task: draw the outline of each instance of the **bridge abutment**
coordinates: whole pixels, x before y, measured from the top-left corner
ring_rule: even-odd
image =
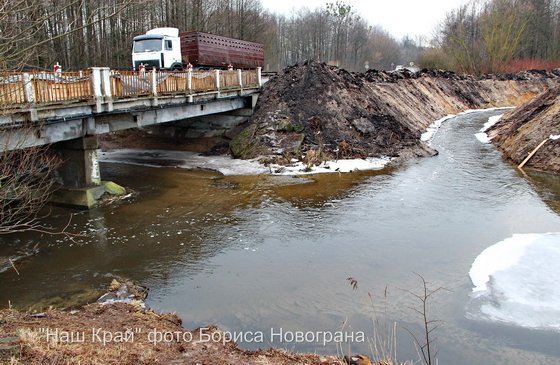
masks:
[[[54,204],[72,207],[82,209],[89,209],[94,207],[100,203],[105,199],[110,197],[124,195],[126,191],[124,188],[112,182],[106,181],[102,181],[99,167],[98,156],[98,152],[99,144],[97,135],[95,135],[54,143],[51,147],[60,158],[62,162],[61,167],[56,171],[57,179],[61,186],[53,192],[51,202]]]

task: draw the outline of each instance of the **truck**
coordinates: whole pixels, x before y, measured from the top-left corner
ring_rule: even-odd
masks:
[[[263,44],[196,31],[180,32],[178,28],[165,27],[148,30],[146,34],[133,37],[132,61],[134,70],[148,69],[171,70],[177,71],[187,69],[227,69],[232,67],[246,69],[264,67],[264,48]]]

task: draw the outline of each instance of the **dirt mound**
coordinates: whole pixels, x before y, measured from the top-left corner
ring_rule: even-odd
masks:
[[[371,70],[365,73],[351,73],[333,66],[311,61],[288,68],[265,84],[248,127],[229,144],[234,157],[249,158],[267,155],[270,161],[287,163],[294,158],[312,164],[327,159],[358,158],[387,156],[392,157],[397,161],[433,155],[438,153],[421,140],[421,135],[432,122],[447,115],[470,109],[519,105],[557,82],[558,75],[550,72],[531,71],[513,75],[484,75],[480,77],[457,75],[452,72],[435,70],[387,72]]]
[[[302,155],[311,150],[315,150],[330,158],[364,158],[370,156],[429,156],[437,153],[420,140],[420,130],[400,121],[390,107],[366,86],[373,74],[357,76],[339,68],[315,62],[309,62],[299,66],[289,67],[279,76],[265,84],[249,128],[230,144],[233,154],[237,157],[250,158],[262,155],[282,155],[286,157]],[[394,77],[384,73],[375,75],[388,81]]]
[[[555,173],[560,173],[560,139],[555,139],[560,133],[560,86],[551,88],[534,99],[507,113],[491,128],[487,132],[492,141],[503,153],[503,157],[517,165],[523,162],[540,144],[544,142],[532,157],[526,162],[525,166],[533,169]]]

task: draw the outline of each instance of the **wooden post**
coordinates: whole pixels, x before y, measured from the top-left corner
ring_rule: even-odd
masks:
[[[547,138],[541,142],[530,154],[526,157],[518,167],[520,169],[524,168],[523,167],[536,153],[549,139],[550,138]]]

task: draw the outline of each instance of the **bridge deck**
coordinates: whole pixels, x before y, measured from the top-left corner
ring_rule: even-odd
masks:
[[[153,70],[147,73],[114,71],[107,68],[92,68],[89,73],[73,74],[66,73],[12,74],[0,76],[0,150],[11,150],[52,143],[119,130],[186,119],[198,116],[227,112],[238,109],[250,108],[254,106],[256,95],[260,88],[260,70],[163,72]]]

